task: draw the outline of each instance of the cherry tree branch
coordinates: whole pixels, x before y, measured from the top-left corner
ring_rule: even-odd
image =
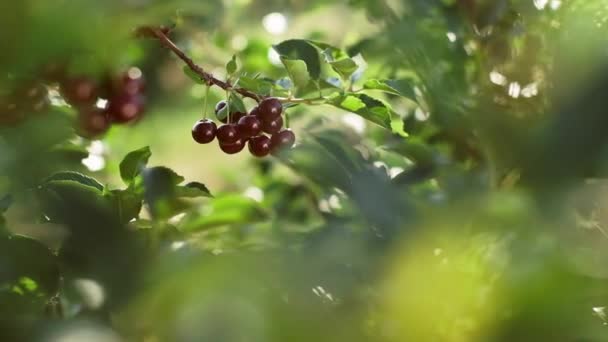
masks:
[[[166,31],[160,28],[150,27],[140,27],[137,31],[138,34],[156,38],[164,47],[170,50],[180,59],[209,86],[217,86],[227,91],[234,91],[245,97],[251,98],[258,102],[262,99],[259,95],[244,88],[236,87],[229,83],[216,78],[211,74],[205,71],[202,67],[198,65],[189,57],[167,36]]]

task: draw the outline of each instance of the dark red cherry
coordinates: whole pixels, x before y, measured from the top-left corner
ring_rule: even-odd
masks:
[[[290,148],[294,145],[295,141],[295,134],[290,129],[286,129],[279,132],[271,136],[271,148],[273,152],[276,152],[283,149]]]
[[[96,102],[98,93],[98,84],[92,79],[85,76],[79,76],[79,77],[67,79],[61,85],[61,94],[67,102],[73,105],[78,106],[94,104]]]
[[[262,121],[270,122],[274,120],[281,115],[282,111],[282,104],[278,99],[274,98],[265,98],[258,106],[258,115]]]
[[[192,136],[195,141],[201,144],[206,144],[214,140],[217,132],[217,128],[216,124],[212,121],[207,119],[201,119],[195,123],[192,129]]]
[[[262,130],[267,133],[272,134],[274,134],[280,131],[283,126],[283,120],[281,116],[280,116],[275,119],[275,120],[268,122],[262,121]]]
[[[117,91],[125,93],[131,95],[135,95],[139,94],[144,91],[145,83],[142,73],[140,69],[136,67],[132,67],[123,73],[122,73],[117,83]]]
[[[246,140],[242,138],[240,138],[235,141],[231,143],[224,143],[220,141],[219,145],[221,150],[226,153],[229,154],[235,154],[239,152],[244,148]]]
[[[238,131],[241,137],[247,138],[256,136],[260,134],[262,130],[262,124],[256,116],[246,115],[239,119],[237,126]]]
[[[76,129],[79,135],[88,138],[93,138],[101,135],[109,129],[110,125],[110,120],[107,113],[103,110],[96,108],[88,108],[80,111],[78,117],[78,126]]]
[[[108,111],[113,122],[124,123],[132,122],[138,119],[144,110],[145,101],[143,97],[139,95],[119,94],[109,99],[108,105]]]
[[[263,157],[269,154],[271,147],[271,143],[270,138],[264,135],[251,138],[248,143],[248,147],[251,154],[257,157]]]
[[[220,143],[227,144],[231,144],[237,141],[240,137],[237,130],[236,125],[232,124],[225,124],[220,126],[217,130],[216,136]]]

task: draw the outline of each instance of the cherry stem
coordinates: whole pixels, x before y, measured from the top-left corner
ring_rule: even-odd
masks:
[[[261,102],[261,97],[255,93],[240,87],[233,87],[233,85],[227,82],[217,79],[211,74],[205,71],[202,67],[198,65],[179,48],[160,28],[152,27],[142,27],[137,31],[144,32],[148,32],[156,38],[162,45],[170,50],[179,58],[209,86],[217,86],[227,91],[234,91],[242,95],[242,96],[252,98],[257,102]]]
[[[210,86],[207,85],[206,88],[205,93],[205,97],[203,107],[203,118],[206,119],[207,119],[207,114],[208,110],[207,105],[208,107],[208,101]]]

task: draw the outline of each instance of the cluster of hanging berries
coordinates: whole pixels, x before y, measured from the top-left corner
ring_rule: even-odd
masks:
[[[283,110],[281,102],[275,98],[266,98],[259,103],[257,107],[253,108],[249,114],[237,112],[229,114],[226,118],[219,120],[224,124],[218,127],[214,122],[208,119],[202,119],[196,122],[192,129],[193,140],[201,144],[206,144],[211,142],[217,137],[220,149],[227,154],[235,154],[243,150],[246,143],[251,154],[257,157],[263,157],[276,152],[285,148],[291,148],[295,142],[295,134],[289,129],[283,129],[283,119],[281,115]],[[227,105],[226,101],[220,101],[215,108],[216,117]]]
[[[122,124],[136,121],[141,117],[145,106],[145,99],[143,92],[145,83],[141,71],[137,68],[133,67],[117,75],[110,75],[100,82],[87,76],[66,77],[59,80],[61,94],[65,101],[78,110],[78,117],[76,129],[77,133],[83,137],[92,138],[103,134],[109,129],[112,123]]]

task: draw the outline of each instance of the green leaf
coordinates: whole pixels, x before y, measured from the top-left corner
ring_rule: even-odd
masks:
[[[129,185],[133,184],[134,179],[140,174],[142,168],[146,166],[150,157],[151,157],[151,149],[147,146],[140,149],[131,152],[127,154],[121,162],[119,168],[121,177],[125,184]]]
[[[254,92],[260,95],[269,95],[273,86],[273,81],[268,79],[260,78],[253,78],[245,76],[241,76],[239,79],[239,86]]]
[[[52,180],[45,183],[39,187],[37,193],[43,213],[52,221],[58,223],[64,223],[68,221],[81,219],[86,220],[87,215],[92,214],[93,211],[100,215],[110,213],[108,203],[103,196],[103,192],[95,187],[71,180]]]
[[[110,204],[119,220],[122,223],[128,223],[133,219],[138,217],[142,207],[143,196],[129,189],[125,190],[113,190],[104,195],[109,200]]]
[[[281,60],[285,67],[290,78],[295,86],[301,88],[305,87],[311,79],[305,62],[301,60],[294,60],[281,57]]]
[[[247,110],[242,100],[237,94],[233,93],[231,93],[230,97],[230,101],[229,105],[230,105],[232,113],[237,112],[247,113]]]
[[[274,50],[280,55],[282,61],[286,60],[291,61],[296,60],[300,60],[304,62],[310,78],[315,79],[319,79],[321,72],[321,68],[319,51],[307,40],[292,39],[285,41],[273,46]],[[301,71],[303,68],[300,66],[297,68]],[[285,65],[287,69],[289,67]]]
[[[403,120],[399,117],[395,117],[391,122],[391,126],[392,132],[399,135],[403,137],[409,137],[409,135],[405,130],[404,124]]]
[[[55,294],[59,290],[60,282],[60,275],[57,258],[48,247],[37,241],[27,237],[16,235],[11,235],[13,236],[0,238],[0,276],[0,288],[10,285],[27,285],[25,289],[28,289],[33,291],[42,290],[44,295],[50,296]],[[22,282],[26,278],[30,280],[26,283]]]
[[[183,66],[183,68],[182,69],[184,74],[193,81],[198,84],[200,84],[204,85],[205,83],[201,77],[193,71],[187,66]]]
[[[143,176],[145,191],[145,200],[150,207],[152,214],[155,218],[167,218],[172,216],[179,210],[183,208],[183,204],[176,201],[176,189],[178,184],[184,181],[183,177],[179,175],[174,171],[166,167],[154,167],[143,170]]]
[[[349,58],[349,55],[344,51],[336,47],[326,43],[316,41],[308,40],[309,43],[317,47],[321,50],[326,62],[332,62],[341,59]]]
[[[237,66],[236,55],[233,55],[231,59],[226,65],[226,70],[228,75],[231,75],[235,73],[237,69]]]
[[[391,117],[393,113],[389,106],[381,101],[364,94],[359,94],[349,93],[351,94],[338,95],[331,97],[328,103],[334,106],[353,113],[357,114],[370,121],[388,129],[391,129]]]
[[[363,84],[364,89],[373,90],[379,90],[406,98],[417,102],[417,98],[414,90],[415,86],[413,81],[408,79],[392,80],[388,79],[384,80],[372,79],[367,81]]]
[[[6,212],[13,202],[13,198],[9,193],[1,198],[0,199],[0,213],[2,213]]]
[[[332,67],[332,69],[338,73],[343,79],[348,79],[358,68],[358,66],[354,60],[350,58],[346,58],[335,61],[329,63]]]
[[[190,198],[201,197],[213,197],[208,189],[204,184],[197,182],[190,182],[184,186],[180,186],[176,188],[176,197],[186,197]]]
[[[61,180],[65,180],[74,181],[84,185],[90,186],[95,188],[103,192],[104,186],[95,179],[80,173],[72,171],[64,171],[53,174],[44,181],[47,182]]]
[[[183,231],[190,232],[194,232],[221,226],[228,225],[248,224],[262,221],[268,217],[267,212],[255,201],[249,198],[238,195],[226,195],[212,199],[203,212],[194,214],[184,219],[179,228]]]

